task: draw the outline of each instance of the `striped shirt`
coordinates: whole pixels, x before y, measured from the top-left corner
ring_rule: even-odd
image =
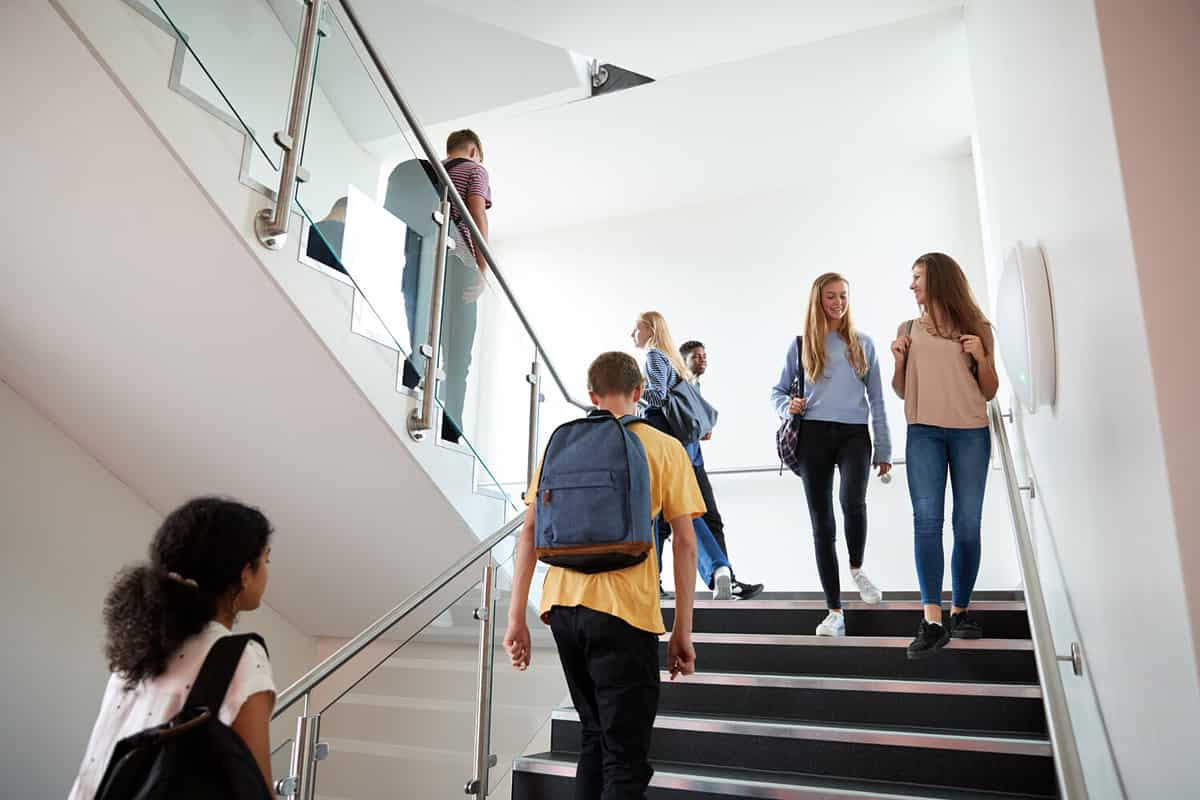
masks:
[[[647,378],[643,392],[642,401],[647,409],[662,409],[670,389],[679,383],[681,379],[679,374],[662,351],[655,348],[647,348],[644,370]],[[703,466],[703,459],[698,441],[684,445],[693,466]]]
[[[681,379],[679,374],[662,351],[655,348],[648,348],[646,353],[644,369],[647,378],[643,394],[643,401],[647,408],[662,408],[669,390],[679,383]]]
[[[472,195],[484,198],[486,209],[492,208],[492,197],[488,172],[481,164],[468,159],[460,159],[458,163],[448,167],[447,171],[456,189],[465,202]],[[472,235],[457,208],[451,207],[451,218],[455,223],[462,241],[475,257],[477,254]]]

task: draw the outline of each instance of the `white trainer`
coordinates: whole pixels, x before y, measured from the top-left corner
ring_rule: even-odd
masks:
[[[882,592],[872,582],[863,570],[859,569],[856,573],[852,573],[852,577],[859,590],[861,598],[865,603],[872,605],[879,604],[882,600]]]
[[[719,567],[714,574],[714,587],[713,598],[716,600],[728,600],[732,599],[732,577],[731,570],[727,567]]]
[[[846,634],[844,618],[844,614],[830,611],[825,619],[816,627],[816,636],[840,637],[844,637]]]

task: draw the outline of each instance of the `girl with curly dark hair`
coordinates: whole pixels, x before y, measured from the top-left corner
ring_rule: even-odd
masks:
[[[104,603],[103,616],[107,633],[105,649],[111,674],[70,800],[89,800],[94,796],[117,741],[164,722],[178,714],[211,646],[221,637],[229,635],[239,612],[257,609],[267,586],[271,525],[260,511],[225,498],[195,498],[171,513],[160,526],[150,546],[149,561],[127,567],[118,574]],[[275,685],[266,651],[255,642],[248,643],[219,713],[220,720],[234,729],[245,741],[271,787],[268,726],[275,699]]]

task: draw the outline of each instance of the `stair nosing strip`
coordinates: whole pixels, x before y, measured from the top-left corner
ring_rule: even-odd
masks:
[[[774,781],[712,775],[701,772],[690,773],[678,772],[657,765],[649,785],[654,787],[769,800],[899,800],[938,800],[937,794],[898,794],[833,787],[812,786]],[[572,762],[551,760],[534,756],[521,756],[514,760],[513,771],[567,778],[574,778],[577,766]]]
[[[695,598],[693,608],[698,609],[714,609],[738,611],[767,610],[812,610],[827,611],[827,606],[825,600],[797,600],[753,599],[745,601],[716,600],[709,598]],[[845,601],[842,608],[854,611],[865,610],[888,611],[921,611],[924,607],[919,600],[897,600],[871,604],[860,601]],[[1027,611],[1025,601],[997,601],[979,601],[971,603],[971,609],[980,613],[1002,611]],[[662,599],[661,608],[675,609],[675,599]]]
[[[907,647],[912,640],[908,637],[874,636],[842,636],[838,637],[792,634],[744,634],[722,633],[692,633],[692,639],[694,644],[729,644],[769,646],[874,647]],[[947,650],[1033,651],[1032,639],[1016,639],[984,638],[980,639],[953,639],[946,646]]]
[[[677,685],[698,684],[764,688],[805,689],[891,693],[951,695],[1029,699],[1042,699],[1042,692],[1039,685],[945,681],[901,680],[893,679],[806,675],[788,675],[722,672],[698,672],[678,679]],[[660,677],[665,682],[669,679],[670,671],[662,670]]]
[[[991,735],[922,732],[804,723],[784,723],[659,714],[654,723],[655,729],[765,737],[774,738],[876,745],[1047,757],[1053,754],[1048,739],[1004,737]],[[552,712],[551,721],[579,722],[578,712],[573,708],[560,708]]]

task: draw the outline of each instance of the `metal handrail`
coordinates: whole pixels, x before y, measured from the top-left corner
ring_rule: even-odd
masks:
[[[1054,759],[1057,783],[1061,797],[1065,800],[1085,800],[1088,796],[1081,762],[1071,724],[1069,709],[1058,665],[1059,660],[1072,661],[1073,657],[1057,655],[1036,561],[1034,546],[1021,494],[1022,488],[1017,477],[1015,464],[1003,414],[998,403],[993,400],[989,405],[990,420],[999,448],[1013,525],[1036,664]]]
[[[278,697],[272,719],[276,718],[310,692],[346,663],[423,605],[498,544],[518,529],[524,522],[524,514],[507,523],[456,561],[442,573],[378,619],[288,687]]]
[[[768,473],[778,473],[780,470],[780,465],[776,464],[774,465],[716,468],[706,468],[706,472],[709,476],[718,475],[734,475]],[[895,466],[904,465],[906,462],[904,458],[898,458],[888,462]]]
[[[362,25],[348,0],[327,0],[330,6],[337,6],[352,28],[412,131],[426,157],[444,187],[448,188],[451,202],[458,211],[462,221],[467,227],[474,243],[491,268],[493,274],[565,400],[579,409],[590,410],[594,406],[576,400],[569,391],[504,277],[495,257],[444,167],[438,153],[431,145],[423,127],[397,87],[395,80]]]

